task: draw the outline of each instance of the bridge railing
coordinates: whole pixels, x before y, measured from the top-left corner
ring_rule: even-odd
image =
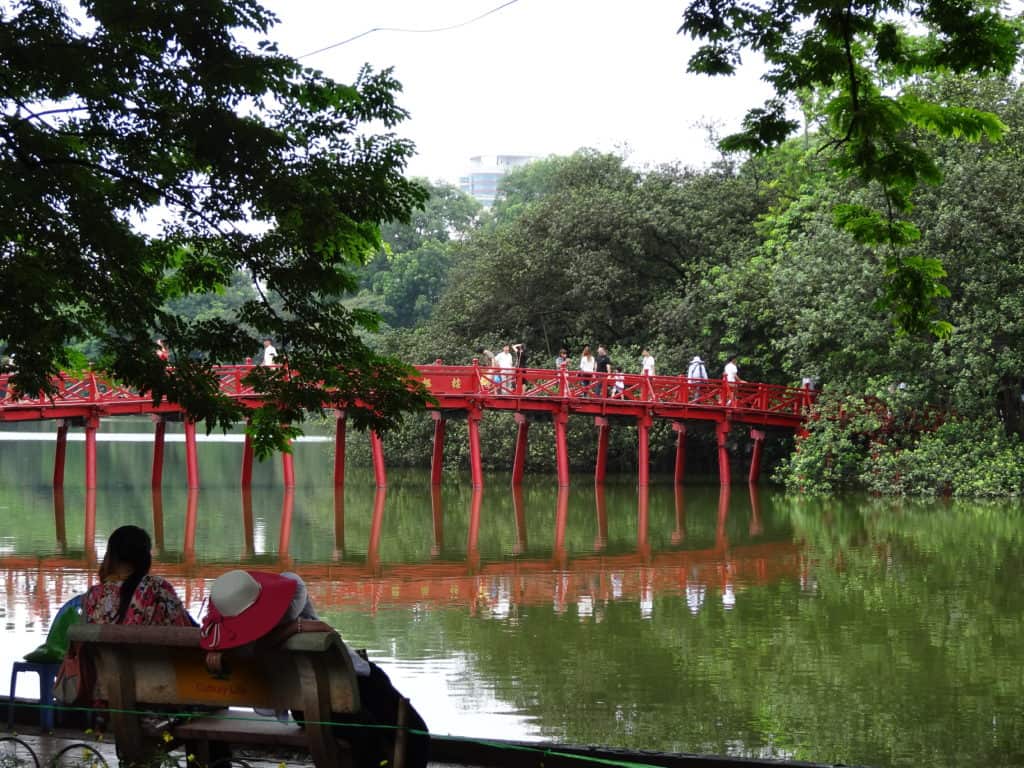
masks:
[[[587,373],[577,370],[515,369],[475,366],[424,365],[417,368],[435,395],[476,395],[539,398],[591,398],[654,405],[686,404],[692,406],[723,407],[800,415],[813,403],[815,392],[804,388],[749,382],[730,383],[722,379],[691,379],[680,376],[652,376],[622,373]]]

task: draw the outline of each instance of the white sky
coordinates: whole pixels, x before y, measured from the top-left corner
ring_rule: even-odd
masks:
[[[429,34],[378,31],[332,50],[301,59],[337,80],[349,83],[364,62],[379,68],[392,66],[405,89],[399,101],[412,115],[396,132],[416,142],[418,154],[409,167],[410,174],[455,182],[468,168],[468,157],[479,154],[568,154],[583,146],[624,153],[635,166],[677,161],[700,166],[714,157],[700,122],[716,122],[721,133],[734,132],[747,108],[761,104],[769,92],[753,70],[729,79],[686,74],[686,59],[696,44],[677,32],[686,0],[519,0],[514,4],[460,29]],[[376,27],[433,28],[460,23],[497,7],[503,0],[380,0],[361,2],[345,0],[263,0],[282,19],[271,35],[284,53],[298,57]]]

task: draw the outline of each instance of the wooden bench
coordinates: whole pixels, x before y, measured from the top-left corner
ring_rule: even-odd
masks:
[[[197,707],[220,708],[191,718],[171,720],[165,730],[175,742],[184,743],[202,764],[209,762],[211,744],[286,746],[308,751],[318,768],[352,765],[353,755],[346,742],[338,739],[330,722],[340,716],[356,716],[360,711],[359,689],[349,652],[335,631],[299,632],[275,645],[263,644],[223,652],[221,674],[209,672],[197,628],[81,624],[71,627],[69,640],[83,644],[95,662],[98,684],[108,702],[110,723],[122,763],[145,764],[161,745],[160,733],[147,728],[140,713],[152,710],[178,712]],[[265,708],[279,711],[302,710],[304,727],[292,722],[284,723],[249,712],[229,711],[227,707]],[[396,740],[396,762],[400,762],[405,739],[400,731]]]

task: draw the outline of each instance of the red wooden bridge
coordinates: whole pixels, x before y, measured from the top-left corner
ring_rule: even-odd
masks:
[[[472,486],[483,487],[483,476],[478,427],[485,411],[513,411],[518,427],[513,469],[513,484],[520,484],[524,471],[530,422],[552,421],[555,433],[558,486],[569,485],[567,426],[570,415],[592,417],[599,431],[595,479],[599,484],[605,477],[609,430],[613,423],[635,424],[638,433],[639,485],[649,485],[649,430],[655,418],[672,422],[676,435],[675,482],[680,483],[684,475],[686,423],[693,421],[713,422],[716,428],[720,481],[726,485],[731,481],[726,439],[733,424],[749,425],[753,448],[748,480],[757,482],[766,426],[800,431],[814,397],[812,390],[759,383],[628,374],[589,374],[578,371],[538,369],[506,370],[480,367],[436,364],[416,367],[420,377],[436,401],[427,406],[435,423],[432,462],[432,482],[440,484],[446,421],[455,418],[468,420]],[[148,414],[155,422],[152,486],[161,486],[166,422],[184,416],[181,407],[168,401],[154,404],[150,395],[125,388],[96,372],[79,376],[63,375],[54,380],[55,396],[21,396],[10,387],[8,374],[0,376],[0,421],[54,420],[58,425],[53,486],[62,487],[68,428],[74,426],[84,427],[86,450],[86,489],[96,488],[96,435],[102,418]],[[261,398],[245,380],[253,365],[217,367],[221,392],[253,408],[261,404]],[[188,487],[200,487],[194,422],[184,418]],[[345,412],[337,411],[334,485],[343,486],[345,458]],[[382,439],[371,432],[372,452],[377,486],[387,485]],[[253,451],[248,435],[245,440],[241,481],[244,488],[251,485]],[[285,486],[294,487],[292,454],[283,454]]]

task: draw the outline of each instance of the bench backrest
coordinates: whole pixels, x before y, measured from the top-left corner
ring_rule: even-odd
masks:
[[[138,709],[146,705],[175,706],[200,705],[261,707],[279,710],[305,710],[307,718],[319,717],[326,721],[331,713],[358,713],[360,704],[355,674],[347,648],[336,632],[304,632],[293,635],[276,647],[247,646],[223,652],[222,674],[214,674],[207,670],[206,652],[201,649],[198,628],[183,627],[80,624],[71,628],[69,639],[91,649],[96,665],[98,682],[113,708]]]

